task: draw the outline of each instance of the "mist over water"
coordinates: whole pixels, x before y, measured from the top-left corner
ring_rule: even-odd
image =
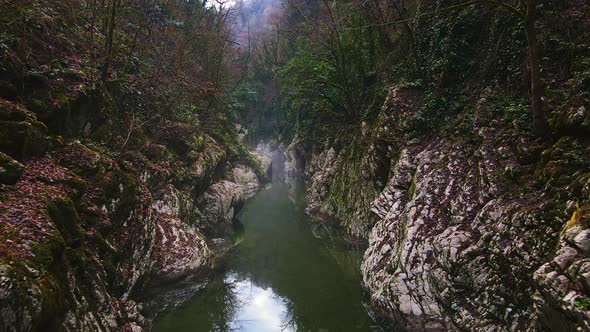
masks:
[[[239,0],[234,2],[233,7],[236,14],[236,19],[234,25],[234,29],[236,36],[236,41],[239,45],[238,47],[243,50],[247,50],[249,45],[255,42],[262,35],[269,30],[275,25],[279,24],[284,14],[283,6],[280,0]]]

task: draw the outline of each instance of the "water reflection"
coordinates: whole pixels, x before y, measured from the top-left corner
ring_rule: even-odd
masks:
[[[245,205],[239,217],[244,225],[244,232],[240,235],[241,242],[227,259],[224,272],[212,277],[207,287],[183,305],[160,316],[155,323],[153,331],[263,331],[372,331],[374,324],[364,307],[359,272],[361,253],[349,250],[338,241],[330,241],[331,237],[319,239],[312,234],[312,225],[301,206],[293,203],[289,197],[289,188],[283,184],[274,184],[271,188],[260,193]]]
[[[296,326],[289,323],[293,320],[289,319],[288,301],[275,294],[269,287],[265,289],[257,286],[249,279],[239,280],[235,274],[229,274],[225,280],[226,284],[231,285],[233,294],[235,301],[238,305],[229,320],[231,330],[248,331],[272,332],[279,331],[296,331]]]

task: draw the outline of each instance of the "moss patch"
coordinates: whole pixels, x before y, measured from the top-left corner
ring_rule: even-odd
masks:
[[[0,184],[14,184],[18,181],[22,174],[24,166],[9,156],[1,152],[0,153]]]
[[[54,223],[64,239],[69,246],[76,247],[80,246],[83,235],[83,231],[80,225],[80,220],[73,202],[68,198],[58,198],[49,203],[48,208],[48,213],[51,220]]]

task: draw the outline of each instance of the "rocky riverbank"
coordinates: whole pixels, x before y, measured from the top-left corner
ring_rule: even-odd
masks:
[[[230,236],[235,215],[245,199],[252,195],[265,179],[253,159],[232,157],[225,145],[192,127],[170,122],[165,128],[141,129],[131,137],[139,140],[130,149],[94,137],[64,138],[51,132],[26,105],[2,100],[0,107],[2,130],[0,134],[0,212],[0,331],[54,330],[83,331],[140,330],[150,324],[141,314],[142,305],[135,300],[145,288],[177,281],[196,272],[209,270],[213,261],[211,239]],[[88,129],[101,125],[89,119]],[[76,115],[82,107],[71,110]]]
[[[519,122],[508,118],[492,120],[493,99],[483,94],[477,106],[476,135],[467,138],[458,132],[453,136],[412,138],[408,122],[422,107],[422,96],[419,90],[392,88],[381,110],[376,126],[363,128],[365,136],[348,146],[333,142],[320,147],[304,147],[296,141],[289,147],[288,162],[305,166],[309,208],[320,220],[338,223],[351,234],[369,241],[362,266],[363,279],[374,306],[382,315],[413,330],[468,330],[489,331],[590,329],[590,309],[588,297],[590,240],[585,215],[589,200],[588,145],[575,137],[562,137],[550,142],[540,142],[522,133]]]

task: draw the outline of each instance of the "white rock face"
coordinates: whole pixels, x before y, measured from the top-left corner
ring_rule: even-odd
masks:
[[[459,140],[453,137],[416,139],[406,136],[409,118],[419,110],[419,98],[411,91],[392,89],[382,110],[382,126],[372,131],[362,129],[373,138],[385,135],[389,138],[387,151],[393,151],[386,185],[370,204],[371,211],[378,219],[369,232],[369,244],[361,267],[364,285],[371,295],[371,302],[380,313],[414,331],[493,331],[590,330],[590,231],[581,225],[573,228],[560,237],[561,230],[571,214],[551,211],[564,211],[566,207],[555,207],[554,200],[542,186],[535,185],[530,165],[522,163],[522,156],[527,147],[534,145],[525,135],[514,136],[509,124],[496,124],[488,118],[485,97],[479,103],[475,128],[476,138],[471,141]],[[327,204],[338,188],[334,183],[360,173],[368,180],[373,172],[371,155],[383,153],[368,149],[363,168],[351,168],[344,150],[337,152],[328,147],[312,156],[307,165],[310,187],[308,194],[309,207],[335,216],[340,212]],[[352,214],[358,213],[359,208],[349,202],[345,208]],[[351,190],[361,199],[360,185]],[[590,193],[587,183],[583,192]],[[516,181],[512,178],[515,174],[521,178]],[[353,223],[363,218],[351,218]]]
[[[538,220],[538,207],[526,209],[498,196],[498,192],[490,183],[496,174],[486,172],[486,165],[494,169],[498,159],[485,159],[485,150],[474,151],[441,142],[436,142],[424,147],[408,148],[402,151],[395,166],[389,183],[378,199],[373,203],[372,210],[381,218],[372,229],[362,268],[364,283],[371,292],[373,301],[379,308],[389,308],[389,315],[403,317],[407,325],[417,330],[454,330],[459,328],[473,330],[522,329],[529,325],[533,307],[521,305],[529,300],[533,290],[526,277],[544,259],[543,249],[550,241],[547,236],[545,242],[519,230],[531,222],[542,223],[548,221]]]
[[[260,142],[257,146],[254,152],[255,157],[257,158],[260,163],[263,172],[270,178],[272,178],[272,170],[273,154],[274,150],[271,144]]]
[[[260,184],[256,175],[250,167],[239,165],[229,172],[227,179],[215,183],[209,188],[205,194],[205,206],[203,212],[205,223],[216,236],[230,233],[233,220],[239,209],[245,200],[253,195],[260,188]]]
[[[307,191],[308,207],[310,211],[316,211],[320,213],[330,214],[330,211],[322,207],[324,201],[329,192],[329,187],[334,176],[337,170],[337,156],[334,148],[330,148],[317,155],[312,155],[310,162],[307,166],[306,173],[310,185]]]
[[[285,153],[286,158],[284,163],[284,167],[285,181],[288,183],[293,183],[297,181],[303,177],[305,172],[305,153],[297,136],[290,145],[286,148]]]
[[[534,280],[537,286],[537,290],[534,296],[538,317],[552,323],[549,327],[555,330],[559,330],[569,325],[567,321],[544,314],[551,311],[547,309],[566,311],[571,320],[577,321],[580,328],[584,331],[590,330],[590,319],[588,290],[590,289],[590,230],[577,225],[565,232],[560,240],[558,249],[554,258],[540,267],[534,274]]]
[[[242,199],[246,199],[251,197],[256,193],[260,186],[260,184],[257,176],[251,168],[242,165],[238,165],[237,167],[233,168],[228,176],[228,180],[238,185],[239,189],[241,191]]]
[[[159,282],[166,281],[173,281],[201,268],[209,266],[212,258],[212,253],[208,246],[204,235],[200,233],[196,227],[185,220],[181,220],[183,208],[193,209],[192,201],[178,192],[174,186],[168,185],[163,191],[162,199],[154,202],[153,206],[157,213],[157,219],[154,256],[155,268],[155,277]]]

